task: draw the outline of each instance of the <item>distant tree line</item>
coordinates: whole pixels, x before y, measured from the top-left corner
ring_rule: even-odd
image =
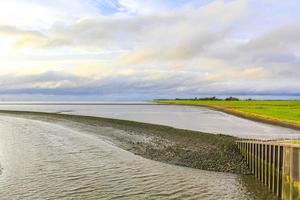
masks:
[[[240,99],[236,97],[232,97],[232,96],[222,99],[223,98],[218,98],[215,96],[211,96],[213,97],[209,97],[197,98],[199,97],[191,98],[177,98],[174,100],[204,100],[219,101],[223,101],[221,100],[230,101],[239,101]],[[248,99],[245,100],[251,101],[252,99],[250,98]]]
[[[223,98],[218,98],[215,96],[211,96],[213,97],[206,97],[200,98],[196,97],[192,98],[176,98],[175,100],[185,100],[194,101],[192,100],[197,101],[205,100],[216,101],[224,101],[222,100],[229,101],[239,101],[240,99],[236,97],[232,97],[232,96],[222,99]],[[158,100],[173,100],[175,99],[155,99]],[[254,99],[249,98],[247,99],[246,100],[246,101],[250,101]]]

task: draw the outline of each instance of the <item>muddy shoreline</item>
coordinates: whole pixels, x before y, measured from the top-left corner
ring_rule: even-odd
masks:
[[[236,137],[221,135],[217,135],[169,127],[168,126],[156,125],[131,121],[97,117],[84,116],[61,114],[37,112],[17,111],[0,111],[1,115],[26,118],[61,124],[69,127],[96,134],[99,134],[116,145],[124,149],[143,157],[162,162],[200,169],[213,171],[234,173],[239,174],[249,174],[247,165],[240,154],[235,144]],[[110,131],[114,129],[119,131]]]
[[[197,105],[185,104],[167,103],[159,102],[159,104],[164,105],[177,105],[201,107],[207,108],[209,109],[219,111],[228,114],[238,117],[254,121],[267,124],[288,128],[296,130],[300,130],[300,125],[287,122],[274,119],[271,119],[253,114],[244,113],[239,111],[234,110],[217,106],[205,105]]]
[[[259,116],[252,114],[248,114],[241,112],[224,108],[222,108],[211,106],[207,106],[207,108],[208,108],[219,111],[229,114],[239,117],[247,119],[258,122],[274,125],[279,126],[296,130],[300,130],[300,125],[290,123],[281,121],[280,120],[270,119]]]

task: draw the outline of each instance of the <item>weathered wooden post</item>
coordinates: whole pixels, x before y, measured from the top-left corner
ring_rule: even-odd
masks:
[[[253,175],[275,194],[281,199],[286,200],[293,200],[300,199],[300,145],[294,145],[290,143],[276,141],[272,142],[256,141],[238,141],[237,144],[240,151],[247,163]]]

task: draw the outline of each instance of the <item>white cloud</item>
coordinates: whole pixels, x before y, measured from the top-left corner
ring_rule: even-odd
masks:
[[[264,93],[280,91],[278,88],[284,89],[291,93],[298,93],[298,89],[288,82],[297,81],[296,74],[300,76],[299,21],[295,18],[284,17],[279,25],[275,21],[271,24],[262,14],[256,19],[254,8],[259,8],[260,3],[243,0],[229,1],[217,0],[206,4],[196,1],[175,5],[174,1],[165,3],[161,1],[140,1],[126,0],[112,1],[108,0],[99,2],[74,0],[71,5],[68,0],[47,2],[25,1],[13,1],[2,2],[7,8],[6,12],[2,7],[0,14],[0,72],[2,80],[0,90],[4,93],[12,93],[59,94],[63,93],[74,94],[92,93],[98,91],[117,94],[123,90],[135,95],[146,90],[151,90],[151,94],[183,94],[245,93]],[[109,3],[111,11],[104,15],[101,7],[105,3]],[[277,12],[281,3],[277,0],[276,3],[266,3]],[[267,20],[268,25],[260,30],[256,27],[262,27]],[[18,16],[12,14],[16,9],[20,11]],[[9,81],[17,75],[19,81]],[[276,79],[281,85],[273,84]]]

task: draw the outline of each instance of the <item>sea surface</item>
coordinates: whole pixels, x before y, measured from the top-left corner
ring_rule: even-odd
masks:
[[[268,191],[251,176],[243,176],[227,173],[220,173],[181,167],[148,160],[119,148],[95,134],[84,132],[58,124],[27,119],[4,116],[0,116],[0,161],[1,165],[0,186],[0,199],[8,200],[23,199],[27,200],[38,199],[44,200],[51,199],[127,199],[186,199],[219,200],[275,199]],[[162,106],[160,111],[156,111],[157,107],[138,106],[131,109],[130,117],[135,120],[138,116],[142,117],[144,113],[148,113],[148,120],[159,115],[164,115],[168,112],[170,119],[173,115],[177,119],[183,119],[180,113],[188,112],[183,116],[195,116],[200,113],[211,112],[202,109],[170,107]],[[73,110],[72,113],[80,114],[89,113],[95,115],[106,110],[106,116],[125,116],[126,107],[96,106],[52,106],[47,110],[45,106],[34,106],[29,109],[57,112],[59,110]],[[15,109],[26,108],[21,106]],[[108,131],[104,127],[102,131]]]
[[[79,115],[83,115],[103,117],[136,121],[171,126],[177,128],[193,130],[217,134],[225,134],[235,136],[242,138],[269,139],[300,138],[300,131],[252,121],[202,107],[194,106],[170,105],[160,105],[149,102],[72,102],[70,105],[70,102],[16,102],[14,103],[10,102],[8,103],[0,103],[0,110],[10,110],[37,111],[68,114]]]

